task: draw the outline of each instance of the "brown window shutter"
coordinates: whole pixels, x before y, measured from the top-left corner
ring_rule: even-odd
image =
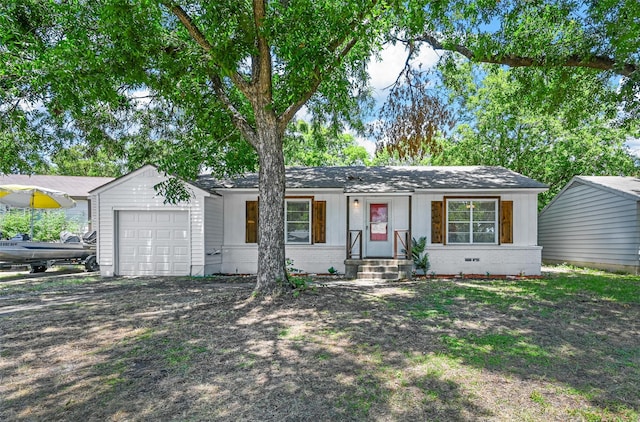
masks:
[[[313,243],[326,243],[326,201],[314,201],[313,204],[312,224],[313,226]]]
[[[513,242],[513,201],[500,201],[500,243],[508,244]]]
[[[431,201],[431,243],[444,243],[444,201]]]
[[[246,201],[246,222],[245,243],[257,243],[258,212],[258,201]]]

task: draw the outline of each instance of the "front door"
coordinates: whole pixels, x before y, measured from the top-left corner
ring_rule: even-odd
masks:
[[[365,248],[367,257],[392,257],[392,241],[393,233],[390,222],[390,203],[381,201],[372,201],[367,203],[367,223],[366,246]]]

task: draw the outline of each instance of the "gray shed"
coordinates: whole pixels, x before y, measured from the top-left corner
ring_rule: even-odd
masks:
[[[639,211],[640,191],[640,179],[632,177],[610,176],[575,176],[563,189],[539,214],[538,231],[538,242],[543,247],[542,258],[544,263],[564,263],[614,271],[621,271],[639,274],[640,234],[640,215]]]

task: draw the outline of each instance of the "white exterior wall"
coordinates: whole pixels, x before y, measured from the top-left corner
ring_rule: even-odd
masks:
[[[542,260],[551,263],[567,263],[613,270],[624,270],[637,272],[639,263],[639,247],[638,202],[630,197],[616,194],[608,190],[580,183],[575,183],[562,192],[540,215],[539,240],[543,247]]]
[[[416,192],[411,196],[412,212],[412,236],[416,238],[426,235],[432,271],[438,274],[473,274],[514,275],[539,275],[541,271],[541,248],[537,244],[537,193],[512,191],[506,192],[484,191],[483,192]],[[286,256],[294,261],[294,267],[310,273],[326,273],[331,266],[343,273],[346,254],[346,216],[348,199],[349,219],[349,230],[362,230],[362,235],[366,238],[366,210],[367,198],[377,202],[389,202],[391,207],[390,224],[390,235],[395,230],[409,229],[408,212],[409,196],[405,194],[391,195],[379,195],[345,194],[341,192],[302,192],[296,191],[287,193],[292,196],[314,196],[315,200],[327,200],[327,243],[323,244],[286,246]],[[502,245],[447,245],[431,244],[431,201],[442,201],[445,196],[480,197],[498,197],[502,200],[513,200],[513,243]],[[257,272],[257,244],[245,244],[245,202],[257,200],[257,193],[245,191],[228,191],[224,194],[224,236],[222,273],[250,274]],[[353,203],[357,199],[359,203],[357,207]]]
[[[541,248],[537,242],[537,193],[533,192],[459,191],[457,192],[423,192],[414,194],[412,203],[413,225],[412,235],[414,238],[427,237],[427,251],[429,255],[431,266],[429,271],[438,274],[482,274],[505,275],[541,275]],[[500,201],[513,201],[513,243],[499,245],[465,245],[431,244],[431,201],[443,201],[445,196],[470,197],[500,197]]]
[[[320,243],[308,245],[286,245],[286,257],[293,260],[293,267],[309,273],[327,273],[328,268],[333,267],[339,271],[344,273],[344,261],[346,254],[345,234],[346,230],[346,199],[342,191],[288,191],[286,196],[312,196],[317,201],[326,201],[326,243]],[[221,191],[224,198],[224,241],[222,249],[222,273],[254,274],[257,270],[257,244],[245,244],[246,201],[254,201],[258,199],[257,191]]]
[[[204,228],[205,232],[205,274],[215,274],[222,272],[222,256],[223,234],[224,221],[223,206],[223,198],[216,196],[205,198],[205,224]]]
[[[189,226],[191,265],[191,275],[205,275],[204,226],[204,205],[205,193],[198,189],[193,189],[195,196],[190,202],[173,205],[163,204],[163,198],[157,195],[153,186],[166,179],[151,166],[146,166],[99,189],[94,194],[97,211],[96,222],[98,233],[97,253],[101,276],[113,276],[117,274],[117,255],[116,251],[117,243],[116,212],[120,210],[135,211],[181,210],[189,212],[190,228]]]

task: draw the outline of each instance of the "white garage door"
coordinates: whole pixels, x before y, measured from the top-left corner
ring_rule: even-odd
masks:
[[[187,211],[118,211],[118,275],[190,275],[189,220]]]

